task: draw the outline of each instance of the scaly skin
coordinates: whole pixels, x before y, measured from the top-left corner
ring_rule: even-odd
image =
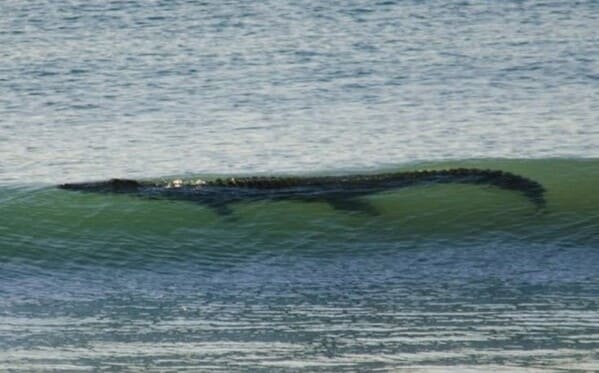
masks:
[[[185,183],[179,180],[163,183],[125,179],[113,179],[97,182],[62,184],[58,188],[79,191],[117,193],[128,193],[146,197],[189,200],[205,204],[215,208],[221,212],[226,212],[228,203],[243,201],[264,200],[284,200],[325,201],[338,208],[352,208],[353,200],[358,197],[383,191],[416,185],[456,183],[494,186],[503,189],[521,193],[541,209],[545,204],[544,194],[545,190],[542,185],[535,181],[512,173],[496,170],[456,168],[457,169],[415,171],[366,175],[327,176],[319,177],[247,177],[220,179]],[[360,208],[364,205],[356,203],[355,207]]]

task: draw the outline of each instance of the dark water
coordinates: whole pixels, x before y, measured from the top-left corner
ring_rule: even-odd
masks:
[[[77,369],[276,370],[370,370],[408,367],[418,370],[493,370],[566,368],[583,370],[596,368],[599,330],[599,197],[593,192],[599,179],[599,163],[595,160],[469,161],[414,166],[437,168],[458,165],[504,169],[535,179],[546,187],[547,206],[541,210],[520,194],[491,187],[462,185],[419,186],[365,198],[381,212],[377,215],[336,211],[326,204],[293,202],[264,202],[233,205],[233,216],[222,217],[195,203],[139,199],[133,196],[81,194],[48,187],[2,188],[0,210],[2,233],[0,257],[1,361],[6,368],[41,369]]]
[[[343,1],[76,1],[0,1],[0,371],[374,371],[591,371],[599,369],[599,196],[599,3],[595,1]],[[239,203],[225,219],[199,204],[119,196],[71,193],[55,188],[55,184],[112,178],[206,178],[235,175],[374,173],[426,167],[474,167],[502,169],[539,181],[547,190],[547,206],[541,210],[520,194],[481,186],[445,185],[414,187],[367,197],[379,215],[338,211],[323,203]]]

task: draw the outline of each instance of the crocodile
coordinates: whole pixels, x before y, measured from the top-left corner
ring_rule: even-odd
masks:
[[[220,214],[231,214],[230,205],[235,202],[266,200],[276,201],[285,200],[293,200],[328,203],[334,208],[342,210],[356,210],[376,214],[375,210],[359,197],[389,190],[418,185],[458,183],[490,186],[519,193],[540,209],[545,206],[544,187],[539,183],[531,179],[505,171],[473,168],[454,168],[439,170],[422,170],[365,175],[319,176],[306,177],[290,176],[233,177],[191,181],[176,180],[159,182],[117,178],[103,181],[58,184],[60,189],[87,192],[130,194],[147,198],[185,200],[197,202],[212,208]]]

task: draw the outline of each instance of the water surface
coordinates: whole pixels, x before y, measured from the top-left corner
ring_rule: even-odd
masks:
[[[597,369],[599,358],[599,200],[595,191],[599,178],[599,4],[595,2],[506,1],[501,3],[429,1],[328,2],[96,1],[6,1],[0,2],[0,366],[3,370],[286,371],[362,371],[406,369],[417,371],[588,371]],[[547,205],[542,210],[518,194],[489,187],[461,185],[427,185],[365,197],[379,215],[334,210],[326,204],[287,202],[239,203],[228,218],[195,203],[144,199],[131,196],[72,193],[54,188],[55,184],[117,177],[166,179],[244,175],[331,175],[450,167],[475,167],[507,170],[541,182],[546,188]]]

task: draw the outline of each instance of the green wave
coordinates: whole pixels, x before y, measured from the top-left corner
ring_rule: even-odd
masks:
[[[320,255],[337,251],[362,253],[374,250],[393,250],[414,248],[423,245],[457,245],[480,244],[509,241],[518,244],[529,242],[563,245],[599,245],[599,196],[596,191],[599,183],[599,159],[490,160],[486,159],[413,164],[380,172],[461,167],[505,170],[540,182],[546,190],[546,205],[542,210],[528,202],[524,196],[494,187],[456,184],[417,186],[365,197],[381,214],[375,216],[359,212],[339,211],[324,203],[280,202],[235,203],[232,216],[222,217],[210,209],[191,202],[143,199],[134,196],[74,193],[51,187],[0,188],[0,260],[15,260],[68,262],[73,264],[106,261],[114,265],[195,258],[199,260],[226,262],[230,256],[237,258],[258,252],[292,250]]]

